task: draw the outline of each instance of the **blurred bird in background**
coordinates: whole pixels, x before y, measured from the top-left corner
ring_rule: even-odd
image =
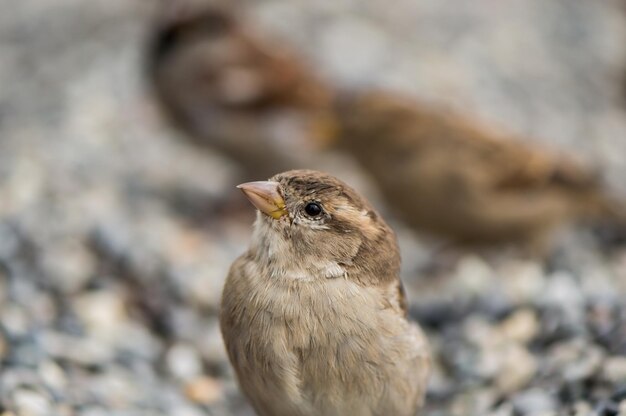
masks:
[[[328,107],[332,97],[332,90],[308,68],[301,57],[293,54],[280,43],[266,39],[238,16],[227,9],[204,5],[200,6],[187,2],[176,2],[170,7],[166,8],[160,18],[150,47],[147,68],[156,93],[170,119],[196,144],[220,151],[239,163],[245,177],[268,177],[279,171],[297,167],[309,161],[309,154],[318,146],[314,142],[314,137],[323,137],[323,134],[310,134],[317,129],[310,122],[319,121],[320,117],[309,118],[311,112]]]
[[[298,55],[291,52],[280,42],[266,40],[233,12],[212,8],[181,7],[169,9],[158,28],[150,52],[150,73],[158,97],[171,117],[195,142],[222,152],[238,162],[247,176],[268,177],[275,172],[296,167],[316,168],[322,148],[343,152],[354,158],[374,181],[395,213],[419,232],[425,232],[465,246],[511,243],[524,247],[531,253],[542,253],[549,247],[551,232],[560,225],[579,220],[611,219],[626,224],[626,210],[621,203],[608,196],[597,173],[570,158],[526,143],[521,139],[500,133],[459,116],[445,113],[397,93],[376,91],[357,93],[326,84]]]
[[[608,195],[598,175],[592,170],[566,156],[528,145],[521,140],[470,121],[460,116],[439,111],[397,94],[381,92],[373,92],[343,97],[335,112],[340,130],[337,145],[352,154],[372,176],[389,203],[406,222],[420,231],[425,231],[465,244],[521,243],[532,251],[542,249],[549,240],[550,231],[568,221],[610,219],[626,224],[626,212],[621,204]]]

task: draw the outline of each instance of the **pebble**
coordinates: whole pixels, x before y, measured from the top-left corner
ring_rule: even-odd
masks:
[[[605,361],[602,370],[602,374],[604,378],[608,381],[612,383],[626,383],[626,357],[618,356],[608,357]]]
[[[110,365],[104,373],[96,375],[90,378],[90,382],[86,390],[100,402],[104,403],[114,408],[127,408],[131,406],[136,406],[141,397],[142,389],[146,387],[142,381],[134,377],[130,371],[117,365]]]
[[[9,346],[7,341],[4,336],[0,332],[0,361],[5,359],[6,355],[7,355]]]
[[[91,333],[95,337],[107,339],[113,339],[119,336],[119,329],[122,323],[127,320],[126,307],[121,295],[114,290],[101,290],[88,292],[76,298],[73,303],[73,308],[75,312],[81,320],[86,326],[87,331]]]
[[[206,413],[198,408],[191,406],[192,405],[181,404],[173,409],[171,414],[173,415],[180,416],[206,416]]]
[[[203,329],[198,341],[197,344],[203,360],[212,365],[219,365],[228,361],[227,353],[223,341],[218,322],[213,322]]]
[[[574,321],[578,321],[582,320],[581,316],[583,312],[584,298],[580,287],[575,281],[572,275],[563,271],[559,271],[554,273],[548,277],[548,282],[545,289],[539,298],[539,304],[558,309],[564,311],[569,318]]]
[[[108,416],[110,412],[106,409],[101,407],[95,407],[89,406],[80,410],[80,416]]]
[[[20,337],[24,336],[28,333],[31,323],[25,310],[21,307],[15,304],[7,303],[0,310],[0,323],[9,336],[14,337]]]
[[[558,407],[558,402],[554,396],[544,389],[532,388],[516,394],[515,395],[512,400],[516,414],[527,415],[543,415],[547,416],[553,414],[552,412],[556,411]]]
[[[486,414],[493,405],[497,399],[495,392],[491,389],[486,388],[482,389],[475,389],[469,390],[464,393],[457,395],[450,409],[450,413],[454,416],[477,415]]]
[[[538,263],[528,261],[524,262],[520,261],[514,261],[499,270],[499,274],[503,277],[502,282],[505,295],[509,299],[515,304],[519,305],[532,304],[542,293],[546,284],[545,276],[541,267]]]
[[[40,363],[38,368],[38,372],[45,384],[57,392],[63,392],[67,386],[67,379],[65,373],[61,367],[55,362],[51,360],[45,360]]]
[[[578,352],[576,358],[569,360],[563,367],[562,373],[564,378],[569,381],[578,381],[583,380],[591,376],[600,370],[603,361],[604,355],[600,348],[592,346],[588,346],[583,350]]]
[[[528,344],[537,334],[540,328],[540,324],[536,312],[526,308],[518,310],[500,324],[499,328],[506,338],[512,341],[524,344]]]
[[[21,416],[49,416],[52,412],[51,403],[46,397],[35,391],[21,388],[12,393],[16,413]]]
[[[58,315],[57,305],[54,299],[50,294],[43,292],[38,292],[31,296],[28,305],[28,309],[32,320],[36,321],[40,325],[53,325],[55,319]]]
[[[226,277],[227,273],[217,262],[210,262],[210,264],[202,264],[185,274],[185,295],[189,300],[189,304],[204,308],[215,310],[219,310],[219,305],[221,298],[221,291],[224,279],[215,277],[220,276]]]
[[[224,398],[224,392],[221,383],[212,377],[203,376],[192,380],[185,385],[184,391],[187,398],[196,403],[200,404],[211,405]]]
[[[95,272],[96,260],[83,243],[74,239],[60,240],[55,244],[48,248],[43,254],[44,267],[49,271],[50,278],[54,280],[56,287],[66,293],[75,293],[85,286]]]
[[[588,416],[592,414],[592,409],[591,405],[587,402],[583,401],[578,401],[580,402],[575,403],[572,410],[572,416]]]
[[[514,408],[513,404],[508,402],[504,402],[495,409],[488,413],[488,416],[513,416],[514,414]]]
[[[101,366],[112,361],[116,353],[107,345],[96,339],[71,336],[64,333],[53,331],[44,331],[39,337],[41,345],[45,352],[56,359],[63,360],[85,366]]]
[[[7,292],[8,288],[9,275],[9,271],[4,267],[6,267],[2,260],[3,255],[2,250],[3,250],[2,243],[0,243],[0,303],[6,303],[8,294]],[[0,238],[1,240],[4,236],[1,228],[0,229]],[[3,225],[0,220],[0,227]]]
[[[533,355],[524,347],[518,344],[510,343],[503,351],[499,352],[501,362],[495,380],[495,384],[499,391],[503,393],[512,393],[527,385],[535,375],[538,367],[537,362]]]
[[[189,380],[198,376],[202,373],[203,368],[202,361],[196,349],[190,345],[180,343],[175,345],[174,345],[167,351],[165,359],[168,370],[175,378],[183,380]]]
[[[464,256],[457,265],[456,276],[456,281],[460,290],[469,295],[481,295],[487,292],[488,287],[493,283],[496,277],[492,268],[482,258],[475,256]]]
[[[503,334],[487,319],[481,316],[469,316],[463,324],[463,335],[467,341],[485,350],[491,350],[497,348],[506,342],[503,337]]]

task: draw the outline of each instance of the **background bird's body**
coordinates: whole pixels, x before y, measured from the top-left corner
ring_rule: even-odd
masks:
[[[297,54],[290,53],[279,43],[267,41],[243,22],[226,12],[213,9],[200,9],[174,19],[170,17],[158,33],[152,52],[150,72],[158,95],[168,112],[195,142],[221,151],[239,163],[248,177],[268,177],[275,171],[301,166],[320,167],[322,158],[319,147],[333,136],[336,144],[357,160],[378,185],[387,201],[406,222],[420,232],[425,231],[458,243],[488,245],[503,243],[520,243],[535,252],[544,252],[554,228],[569,221],[612,218],[626,225],[626,208],[607,195],[595,173],[570,159],[533,146],[460,117],[439,111],[395,93],[352,94],[322,82]]]
[[[552,228],[568,220],[607,215],[615,206],[605,195],[596,174],[567,158],[552,154],[468,122],[462,118],[435,111],[401,96],[383,93],[369,93],[347,99],[337,113],[341,131],[339,142],[369,171],[390,204],[403,219],[419,230],[431,232],[462,243],[489,243],[512,242],[541,243]]]
[[[334,194],[337,181],[328,189],[324,181],[328,176],[320,176],[322,193],[333,193],[324,203],[332,219],[312,227],[296,217],[275,219],[259,214],[250,250],[233,264],[224,288],[221,312],[221,327],[229,357],[237,373],[241,388],[261,416],[311,416],[382,415],[413,416],[422,403],[429,371],[429,356],[426,342],[418,327],[407,320],[403,289],[398,276],[399,256],[394,234],[366,203],[355,206],[349,203],[358,197],[351,189],[342,187]],[[311,176],[315,180],[317,173],[297,170]]]

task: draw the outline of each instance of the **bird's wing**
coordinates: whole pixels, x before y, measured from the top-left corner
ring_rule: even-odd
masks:
[[[386,286],[385,303],[385,308],[393,309],[403,317],[408,317],[408,302],[405,289],[403,284],[400,278],[397,278],[392,281]]]
[[[398,278],[397,283],[397,302],[404,316],[407,317],[408,315],[408,302],[405,289],[402,280]]]
[[[447,115],[442,121],[446,126],[442,131],[449,131],[449,136],[454,143],[458,153],[464,152],[458,158],[466,158],[468,164],[475,164],[475,168],[484,171],[483,175],[490,186],[495,189],[534,189],[547,187],[560,188],[564,190],[581,190],[595,188],[598,184],[598,175],[592,170],[577,162],[572,158],[544,148],[538,145],[525,142],[521,138],[503,134],[479,123],[467,121],[457,116]]]
[[[339,112],[347,138],[346,142],[351,151],[365,154],[369,160],[397,160],[397,165],[430,163],[430,173],[435,176],[455,174],[468,178],[464,181],[476,182],[476,186],[500,190],[531,189],[549,186],[567,189],[584,189],[597,186],[597,177],[595,173],[570,159],[528,143],[522,139],[499,131],[475,120],[434,108],[401,95],[384,92],[372,92],[352,97],[347,95],[342,102]],[[391,168],[397,169],[392,163]]]

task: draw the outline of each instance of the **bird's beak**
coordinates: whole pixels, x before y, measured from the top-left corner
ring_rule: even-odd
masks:
[[[278,219],[287,213],[284,200],[279,191],[279,183],[270,181],[258,181],[254,182],[249,182],[238,185],[237,188],[241,189],[253,205],[261,212],[275,219]]]

